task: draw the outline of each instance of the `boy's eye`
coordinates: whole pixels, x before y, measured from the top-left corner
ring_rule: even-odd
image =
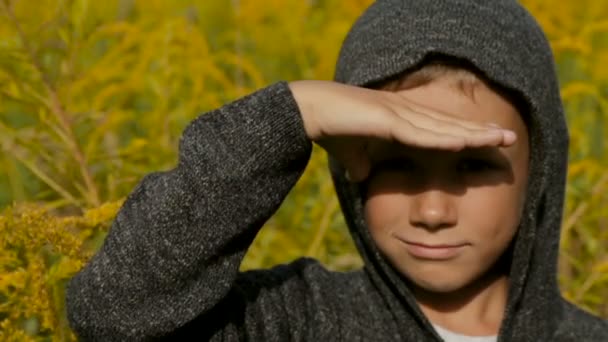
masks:
[[[398,159],[393,159],[385,160],[378,162],[375,168],[380,171],[391,171],[402,172],[414,169],[414,165],[412,161],[404,158],[400,158]]]
[[[478,159],[464,159],[459,164],[459,170],[467,172],[481,172],[496,169],[496,166],[492,163],[484,160]]]
[[[374,167],[375,171],[393,172],[397,172],[401,173],[406,172],[412,172],[418,169],[416,165],[412,160],[405,158],[400,158],[396,159],[389,159],[378,162]],[[481,159],[469,158],[460,160],[456,165],[456,170],[461,172],[474,173],[486,172],[498,169],[498,166],[492,162]]]

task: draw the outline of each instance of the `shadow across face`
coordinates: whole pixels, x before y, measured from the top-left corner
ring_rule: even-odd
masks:
[[[363,190],[366,195],[369,190],[369,185],[374,184],[374,193],[388,193],[399,192],[411,196],[433,190],[438,190],[451,195],[460,196],[465,194],[469,188],[482,187],[495,187],[501,184],[506,185],[512,185],[515,179],[513,163],[510,157],[498,147],[491,147],[469,148],[457,152],[431,149],[425,149],[378,141],[374,141],[368,147],[369,154],[372,161],[372,168],[369,177],[363,185]]]

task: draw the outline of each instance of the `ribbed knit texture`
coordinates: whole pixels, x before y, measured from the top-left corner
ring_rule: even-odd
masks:
[[[279,82],[195,119],[187,126],[180,141],[178,166],[169,171],[149,174],[137,185],[120,210],[100,251],[68,284],[66,302],[70,324],[82,340],[109,341],[191,340],[196,341],[441,341],[439,336],[421,313],[407,287],[396,272],[381,257],[364,225],[359,188],[344,181],[342,168],[331,159],[331,171],[347,223],[366,265],[363,270],[345,273],[328,271],[314,260],[303,258],[271,269],[240,273],[237,268],[259,229],[272,216],[305,169],[311,150],[294,98],[285,82]],[[512,286],[506,316],[497,341],[608,341],[608,324],[562,300],[557,287],[556,268],[566,175],[568,137],[551,51],[541,30],[525,10],[512,0],[380,0],[370,7],[355,24],[344,43],[337,66],[336,81],[365,86],[418,66],[428,55],[441,54],[467,59],[498,85],[518,92],[530,103],[531,173],[526,209],[516,240],[511,277]]]

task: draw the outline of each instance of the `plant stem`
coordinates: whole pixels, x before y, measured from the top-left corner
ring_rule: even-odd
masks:
[[[338,204],[334,197],[326,207],[321,219],[313,240],[306,251],[305,255],[312,257],[318,257],[317,254],[331,222],[331,218],[333,213],[337,210]]]
[[[11,8],[4,2],[0,2],[9,19],[15,28],[32,65],[39,75],[44,88],[50,99],[49,108],[56,117],[65,133],[69,139],[69,147],[72,151],[74,157],[78,164],[80,172],[85,183],[88,193],[88,205],[95,207],[100,205],[99,191],[87,166],[86,160],[73,131],[68,114],[62,105],[60,101],[56,90],[48,76],[44,71],[35,53]]]

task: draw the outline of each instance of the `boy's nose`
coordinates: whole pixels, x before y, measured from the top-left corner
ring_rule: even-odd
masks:
[[[454,200],[451,196],[440,190],[431,190],[416,194],[411,203],[409,216],[411,225],[417,227],[423,228],[431,230],[436,230],[451,227],[457,225],[457,211],[455,205]]]

